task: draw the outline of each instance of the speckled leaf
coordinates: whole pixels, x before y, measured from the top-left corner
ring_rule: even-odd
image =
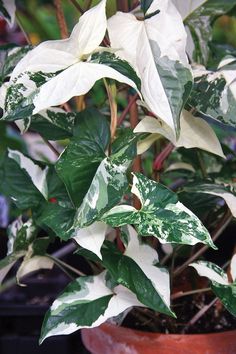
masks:
[[[6,78],[11,74],[15,66],[32,47],[28,45],[26,46],[20,47],[16,46],[13,48],[6,48],[5,50],[1,50],[0,55],[1,55],[0,72],[0,76],[2,84]]]
[[[32,114],[34,107],[33,100],[35,96],[39,91],[40,86],[44,84],[51,78],[57,74],[44,73],[40,72],[32,73],[26,72],[21,74],[17,77],[10,81],[9,84],[6,95],[5,100],[4,112],[3,119],[7,121],[12,121],[22,119],[29,119]]]
[[[188,45],[188,49],[192,46],[192,51],[188,53],[190,57],[194,61],[204,65],[206,65],[208,60],[209,52],[209,43],[212,38],[212,30],[211,25],[216,17],[220,16],[228,12],[235,4],[235,2],[231,0],[208,0],[203,3],[202,6],[196,8],[196,10],[190,14],[185,13],[185,17],[187,15],[185,22],[188,27],[188,34],[190,38],[188,38],[188,44],[192,43],[193,45]]]
[[[126,176],[126,172],[136,154],[137,137],[133,136],[126,140],[126,144],[118,151],[109,157],[104,159],[99,166],[94,177],[87,193],[80,207],[77,212],[75,220],[75,227],[84,227],[89,225],[93,222],[100,219],[102,215],[118,203],[126,190],[128,186],[128,181]]]
[[[95,110],[89,109],[77,114],[78,122],[74,131],[74,136],[60,157],[56,164],[56,169],[58,174],[65,184],[72,201],[77,208],[82,202],[84,197],[88,190],[97,169],[102,160],[105,158],[105,151],[108,145],[110,138],[110,129],[106,118],[97,111]]]
[[[72,333],[81,328],[95,327],[106,321],[109,318],[116,316],[131,306],[142,306],[133,294],[122,286],[117,286],[112,290],[106,286],[106,271],[96,276],[81,277],[69,284],[61,295],[56,299],[45,317],[42,328],[40,342],[51,336],[68,334]]]
[[[189,108],[193,108],[197,110],[199,116],[206,119],[211,120],[219,125],[236,128],[236,108],[235,102],[236,94],[236,90],[232,81],[232,86],[229,82],[227,83],[223,70],[219,70],[217,73],[211,72],[204,72],[195,78],[194,88],[193,89],[190,97],[187,103]],[[236,75],[236,71],[234,71],[234,76],[231,75],[232,80]]]
[[[12,224],[10,224],[7,230],[8,236],[8,254],[24,250],[27,250],[29,245],[32,243],[36,236],[37,228],[35,224],[33,223],[32,219],[29,220],[25,223],[23,223],[21,218],[17,218]]]
[[[221,301],[226,308],[232,315],[236,316],[236,282],[230,283],[228,280],[227,274],[219,267],[217,265],[210,262],[203,261],[199,261],[194,263],[190,264],[190,266],[194,267],[200,276],[204,276],[208,278],[211,282],[211,287],[213,291],[216,295]]]
[[[217,196],[224,199],[230,210],[233,216],[236,217],[236,193],[233,188],[228,187],[223,185],[211,183],[208,181],[204,182],[194,182],[184,186],[183,190],[192,195],[196,193],[210,194],[211,195]]]
[[[115,281],[124,286],[134,293],[142,304],[156,311],[170,315],[174,315],[169,306],[170,305],[169,294],[169,279],[168,272],[163,268],[157,267],[158,255],[150,246],[140,244],[135,230],[130,227],[128,235],[129,239],[128,245],[124,254],[123,254],[114,247],[111,242],[106,241],[102,250],[103,264],[111,274]]]
[[[176,194],[161,184],[153,181],[142,175],[135,173],[133,181],[133,186],[131,191],[140,199],[142,206],[140,210],[131,210],[130,208],[126,210],[122,206],[116,207],[103,216],[103,220],[112,226],[115,227],[127,224],[127,223],[134,224],[137,228],[138,233],[143,236],[155,236],[163,243],[172,243],[193,245],[199,242],[201,242],[215,248],[215,247],[208,232],[199,219],[192,212],[179,202]]]

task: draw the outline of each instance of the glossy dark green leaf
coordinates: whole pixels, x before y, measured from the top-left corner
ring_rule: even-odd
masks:
[[[151,5],[153,1],[154,0],[141,0],[141,8],[144,13],[145,15]]]
[[[60,157],[56,164],[56,169],[58,174],[65,184],[72,201],[77,208],[81,203],[91,183],[95,173],[98,167],[105,155],[105,151],[108,145],[110,137],[110,129],[106,118],[97,111],[95,110],[89,109],[82,112],[77,115],[77,123],[74,131],[74,135],[69,144]]]
[[[222,285],[215,282],[212,282],[212,286],[211,287],[216,296],[219,298],[225,307],[232,315],[236,317],[236,283],[231,284],[227,285]]]

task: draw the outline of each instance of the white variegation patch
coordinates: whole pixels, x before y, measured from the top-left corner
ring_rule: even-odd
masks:
[[[1,0],[3,8],[4,6],[6,13],[7,11],[8,16],[5,16],[5,14],[1,12],[1,13],[5,18],[10,26],[13,27],[13,26],[15,22],[15,13],[16,11],[15,0]]]
[[[53,268],[54,262],[53,260],[45,256],[33,256],[32,258],[26,259],[23,261],[16,274],[17,282],[20,283],[21,278],[28,274],[41,269],[47,269],[51,270]]]
[[[21,168],[26,171],[26,172],[31,179],[34,185],[41,193],[44,197],[46,200],[48,195],[47,180],[46,181],[47,172],[48,168],[42,169],[37,165],[30,159],[22,154],[21,152],[14,150],[8,149],[8,156],[9,158],[14,160],[19,166]]]
[[[231,260],[230,266],[230,270],[233,281],[234,283],[236,280],[236,255],[235,253]]]
[[[197,261],[199,262],[192,263],[188,266],[190,266],[196,269],[196,270],[200,276],[204,276],[208,278],[212,281],[216,282],[219,284],[223,285],[227,285],[229,284],[227,276],[222,270],[221,268],[212,263],[204,261]]]
[[[199,7],[209,0],[184,0],[186,1],[180,0],[172,0],[172,1],[181,15],[183,19],[185,19],[193,12]]]
[[[101,250],[100,252],[103,243],[105,239],[105,237],[107,230],[107,225],[103,222],[96,222],[91,225],[87,227],[81,229],[77,229],[73,237],[78,244],[82,247],[94,253],[101,259],[102,259]]]
[[[22,228],[23,224],[22,219],[20,216],[19,218],[12,222],[8,227],[8,245],[7,243],[8,250],[7,255],[11,254],[13,251],[14,243],[17,236],[18,231]]]
[[[159,120],[152,117],[145,117],[137,126],[134,130],[134,133],[150,133],[155,134],[154,137],[158,138],[158,134],[162,135],[172,142],[176,147],[195,148],[199,148],[220,156],[225,158],[221,145],[214,131],[208,123],[204,120],[198,117],[194,117],[189,111],[183,110],[180,120],[180,135],[178,139],[176,139],[175,135],[168,125],[161,123]],[[146,145],[147,150],[152,144],[155,140],[150,138],[149,142],[150,143]]]
[[[124,254],[129,257],[133,259],[142,270],[145,274],[147,278],[151,281],[154,287],[157,292],[161,297],[166,306],[170,307],[170,289],[169,276],[168,271],[164,268],[160,268],[155,266],[159,260],[157,252],[152,248],[148,245],[140,244],[137,233],[132,226],[128,225],[129,242]]]

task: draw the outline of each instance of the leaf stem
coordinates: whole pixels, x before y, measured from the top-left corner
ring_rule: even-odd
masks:
[[[62,40],[68,38],[69,34],[68,35],[68,30],[65,19],[62,7],[61,0],[54,0],[54,5],[56,9],[56,14],[57,20],[59,27]]]
[[[130,98],[128,103],[126,107],[122,113],[118,120],[118,126],[121,125],[121,124],[130,110],[130,109],[137,99],[138,98],[138,94],[136,94],[131,97],[133,98]]]
[[[117,127],[117,111],[116,92],[116,87],[115,83],[110,84],[106,79],[103,79],[107,93],[110,107],[111,118],[110,122],[111,140],[112,141],[114,139]]]
[[[45,143],[58,158],[60,155],[60,154],[57,150],[49,141],[39,134]]]
[[[217,240],[218,238],[226,228],[228,226],[232,219],[232,216],[230,212],[228,211],[227,211],[221,220],[219,224],[212,235],[212,240],[213,242]],[[184,270],[188,267],[188,265],[194,261],[202,255],[208,250],[209,246],[206,245],[202,247],[192,256],[184,263],[178,268],[174,271],[173,275],[176,276],[178,275]]]
[[[153,169],[157,171],[160,171],[163,167],[163,165],[168,156],[170,155],[173,150],[175,146],[171,143],[168,143],[164,149],[161,152],[155,159],[154,163],[153,164]]]
[[[76,0],[70,0],[71,2],[82,15],[85,11],[83,9]]]
[[[209,288],[205,288],[199,289],[183,292],[182,291],[175,293],[172,295],[171,294],[171,299],[173,300],[186,296],[197,294],[199,293],[211,291],[211,288],[207,287]]]
[[[60,264],[61,266],[66,268],[70,270],[74,273],[78,275],[79,276],[84,276],[85,274],[77,269],[68,264],[61,260],[51,255],[47,254],[47,258],[48,257],[54,261],[56,263]]]

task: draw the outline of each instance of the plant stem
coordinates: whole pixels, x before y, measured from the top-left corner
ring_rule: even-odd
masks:
[[[184,292],[180,292],[182,291],[176,293],[172,295],[171,294],[171,299],[173,300],[186,296],[197,294],[199,293],[211,291],[211,288],[201,288],[203,289],[198,289]]]
[[[202,176],[204,179],[207,178],[207,174],[205,165],[202,155],[203,154],[199,151],[197,151],[198,161],[199,159],[199,164],[202,175]]]
[[[196,313],[193,317],[187,324],[182,331],[182,333],[185,333],[188,328],[196,323],[210,308],[216,303],[217,299],[218,298],[214,298],[208,305],[206,305]]]
[[[130,120],[130,125],[132,129],[134,129],[138,123],[138,110],[136,102],[134,100],[134,103],[129,106]],[[134,161],[132,167],[132,171],[135,172],[141,172],[142,168],[141,160],[141,156],[137,156]],[[133,198],[133,205],[138,211],[141,207],[141,203],[139,199],[135,196]],[[133,96],[130,96],[129,99],[129,103],[132,99],[133,102]]]
[[[89,10],[91,6],[92,2],[92,0],[89,0],[85,1],[85,8],[84,6],[85,10],[85,11]]]
[[[164,149],[162,151],[155,159],[154,163],[153,164],[153,169],[157,171],[160,171],[163,167],[164,162],[174,149],[174,145],[172,143],[168,143]]]
[[[116,1],[117,5],[117,11],[128,12],[129,12],[129,8],[128,1],[126,0],[118,0]]]
[[[54,5],[56,9],[56,14],[57,20],[60,30],[61,38],[64,39],[68,38],[69,34],[68,35],[68,30],[65,19],[62,7],[61,0],[54,0]]]
[[[110,107],[111,119],[110,127],[111,133],[111,140],[112,142],[115,136],[117,125],[117,111],[116,92],[116,88],[115,84],[109,84],[107,80],[105,79],[104,78],[104,82],[106,89],[107,93]]]
[[[51,255],[47,254],[47,258],[48,257],[54,261],[54,262],[59,264],[64,267],[70,270],[74,273],[78,275],[79,276],[84,276],[85,274],[77,269],[68,264],[57,258]]]
[[[58,158],[60,155],[60,154],[52,144],[46,139],[39,134],[45,143]]]
[[[137,99],[138,98],[138,94],[136,94],[132,96],[132,98],[130,97],[129,101],[126,107],[122,113],[118,120],[118,127],[121,124],[130,110],[130,109]]]
[[[212,236],[212,240],[213,242],[217,240],[217,239],[222,233],[226,228],[228,226],[232,219],[232,216],[230,212],[228,211],[227,211],[220,222],[213,234]],[[208,250],[209,246],[206,245],[206,246],[201,247],[200,249],[181,266],[174,271],[174,276],[176,276],[180,274],[187,266],[198,258]]]
[[[82,15],[84,12],[84,11],[77,1],[75,0],[70,0],[71,2]]]

